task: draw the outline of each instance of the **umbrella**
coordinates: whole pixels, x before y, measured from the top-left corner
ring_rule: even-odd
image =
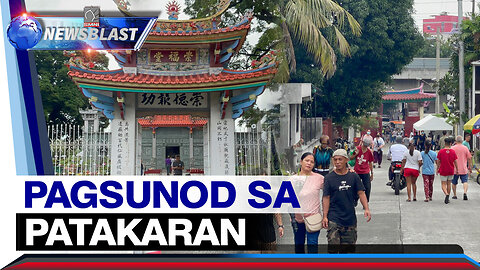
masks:
[[[469,132],[470,132],[473,134],[479,133],[480,131],[480,114],[478,115],[477,115],[468,121],[464,126],[464,131]]]

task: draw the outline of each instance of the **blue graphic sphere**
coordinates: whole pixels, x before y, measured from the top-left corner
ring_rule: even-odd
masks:
[[[41,40],[42,34],[42,28],[40,24],[34,17],[28,16],[18,16],[11,21],[7,28],[7,36],[10,43],[17,49],[24,50],[29,49],[33,47]]]

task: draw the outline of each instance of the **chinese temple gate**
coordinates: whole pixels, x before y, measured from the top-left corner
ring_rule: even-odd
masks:
[[[165,169],[165,157],[180,154],[186,169],[211,175],[235,175],[234,133],[235,127],[234,120],[242,115],[245,110],[253,105],[275,73],[277,64],[273,52],[252,64],[252,70],[231,70],[226,68],[230,60],[241,48],[251,25],[252,13],[248,12],[237,24],[227,25],[221,20],[222,14],[228,7],[230,1],[220,1],[216,15],[202,19],[176,20],[177,16],[170,14],[170,20],[158,20],[139,51],[111,51],[121,68],[117,70],[105,71],[92,70],[71,61],[69,75],[93,106],[111,120],[112,140],[112,175],[139,175],[141,164],[152,170]]]
[[[412,89],[404,90],[390,91],[386,91],[382,99],[382,103],[407,103],[404,119],[405,123],[405,135],[410,134],[411,131],[413,131],[413,124],[423,118],[423,114],[425,105],[425,102],[435,101],[436,95],[423,92],[423,84],[421,84],[420,87]],[[383,111],[379,114],[382,115]]]

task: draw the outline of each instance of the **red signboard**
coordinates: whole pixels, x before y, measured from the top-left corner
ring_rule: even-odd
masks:
[[[194,49],[169,49],[167,50],[150,50],[149,57],[150,63],[156,64],[163,63],[197,63],[197,51]]]

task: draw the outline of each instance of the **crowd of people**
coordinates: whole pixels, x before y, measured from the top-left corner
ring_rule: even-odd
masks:
[[[461,182],[463,186],[463,200],[468,200],[468,179],[474,167],[470,145],[470,134],[466,134],[465,141],[461,135],[454,138],[445,132],[435,142],[432,134],[427,136],[425,132],[413,133],[408,136],[403,136],[403,130],[391,130],[385,135],[390,137],[384,140],[379,132],[374,138],[369,129],[361,138],[359,144],[349,153],[344,149],[333,150],[329,145],[329,137],[325,135],[321,137],[319,146],[315,147],[313,153],[304,153],[300,162],[299,176],[305,176],[305,182],[298,196],[302,207],[302,213],[296,213],[291,220],[295,238],[296,252],[304,252],[305,239],[307,240],[308,252],[316,252],[320,228],[327,228],[327,238],[329,246],[329,252],[351,252],[356,242],[357,236],[355,208],[360,200],[368,223],[371,218],[368,204],[370,200],[371,188],[375,166],[381,167],[384,148],[387,142],[393,143],[389,148],[387,157],[393,163],[401,163],[401,176],[406,178],[407,196],[407,202],[417,201],[417,178],[422,174],[424,184],[425,202],[430,202],[433,198],[433,186],[435,175],[439,175],[443,192],[445,196],[444,203],[449,204],[451,199],[457,199],[457,185]],[[308,221],[309,217],[313,220],[321,220],[321,227],[316,227]],[[393,169],[389,167],[389,186],[393,178]]]

